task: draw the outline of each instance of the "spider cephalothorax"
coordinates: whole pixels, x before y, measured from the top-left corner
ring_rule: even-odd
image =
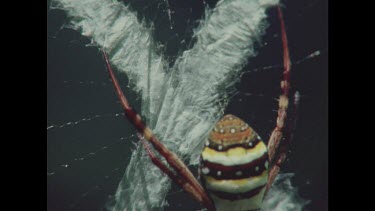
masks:
[[[251,210],[260,208],[264,195],[268,178],[268,157],[267,148],[257,133],[247,124],[239,118],[233,115],[227,115],[218,121],[206,140],[204,148],[201,155],[201,164],[199,170],[202,182],[204,186],[214,202],[218,210]]]

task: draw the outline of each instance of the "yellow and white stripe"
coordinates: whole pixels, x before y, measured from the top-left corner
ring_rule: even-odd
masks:
[[[202,156],[203,160],[227,166],[240,165],[248,163],[259,158],[264,155],[265,152],[267,152],[267,149],[265,145],[261,140],[254,148],[250,149],[246,149],[242,147],[238,147],[229,149],[226,151],[222,151],[224,152],[217,151],[208,147],[205,147],[202,153]]]
[[[268,172],[266,169],[261,175],[253,177],[241,179],[229,180],[219,180],[209,176],[205,176],[206,184],[206,188],[212,190],[217,191],[221,191],[229,193],[241,193],[246,192],[251,190],[255,187],[259,187],[266,184],[268,179]]]
[[[216,208],[217,211],[242,211],[255,210],[261,208],[264,195],[266,188],[264,187],[258,194],[247,199],[232,200],[234,201],[222,199],[218,197],[213,194],[210,194],[211,197],[215,204]]]

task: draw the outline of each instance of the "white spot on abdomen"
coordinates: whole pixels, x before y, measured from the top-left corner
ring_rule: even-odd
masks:
[[[205,167],[203,168],[202,169],[202,173],[206,175],[210,172],[209,168]]]

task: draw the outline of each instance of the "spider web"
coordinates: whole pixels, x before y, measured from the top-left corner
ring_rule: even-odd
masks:
[[[248,6],[252,11],[243,11],[244,14],[256,14],[260,13],[262,17],[244,15],[244,18],[256,19],[255,23],[243,21],[253,30],[248,34],[241,34],[249,31],[242,28],[243,22],[239,22],[238,27],[239,33],[234,36],[238,40],[232,41],[230,36],[218,42],[228,29],[219,27],[234,19],[226,17],[232,14],[231,9],[238,2],[237,9],[242,7],[249,1],[234,1],[229,3],[224,1],[215,9],[207,10],[202,22],[195,33],[197,41],[193,47],[175,60],[174,66],[168,67],[168,60],[159,53],[161,48],[152,42],[152,32],[146,24],[138,20],[130,9],[121,3],[115,3],[111,1],[81,1],[78,5],[70,1],[60,1],[59,8],[63,8],[71,17],[71,27],[82,30],[83,35],[92,37],[96,45],[104,46],[108,50],[112,63],[121,71],[125,70],[131,84],[126,88],[134,90],[132,94],[143,97],[136,99],[141,106],[141,114],[146,114],[148,122],[155,132],[171,150],[176,152],[192,165],[196,164],[201,142],[195,140],[203,140],[205,134],[221,115],[231,97],[236,93],[233,88],[242,74],[249,74],[260,71],[277,70],[282,64],[270,65],[241,72],[247,61],[248,57],[256,55],[253,40],[259,39],[260,35],[264,33],[266,23],[265,19],[264,8],[258,5]],[[170,187],[170,182],[148,160],[141,149],[135,144],[132,150],[128,150],[127,162],[122,164],[122,168],[115,168],[111,171],[112,175],[104,175],[106,179],[119,179],[120,170],[126,172],[118,187],[116,196],[112,199],[114,203],[108,205],[114,210],[148,210],[152,207],[162,207],[166,205],[165,197]],[[89,152],[70,156],[74,159],[68,159],[47,170],[47,176],[51,177],[56,176],[57,172],[91,159],[98,159],[98,155],[107,153],[112,148],[127,145],[137,139],[133,136],[123,137],[121,136],[89,150]],[[114,122],[119,121],[123,126],[122,112],[103,113],[85,116],[81,118],[58,123],[54,122],[47,125],[48,136],[60,133],[61,130],[75,130],[96,121]],[[96,89],[101,86],[112,90],[110,81],[79,80],[60,80],[60,85],[67,89],[72,88]],[[285,205],[283,210],[292,210],[288,207],[291,203],[300,208],[306,203],[300,200],[295,200],[296,196],[289,192],[290,200],[275,205],[275,198],[268,198],[266,205],[270,208]],[[81,199],[87,198],[93,192],[102,190],[101,185],[94,185],[83,192],[76,203],[71,203],[70,208],[76,208]],[[300,58],[295,64],[303,63],[320,55],[322,51],[318,50]],[[102,20],[104,25],[108,25],[114,28],[109,34],[97,20]],[[169,18],[170,29],[174,28],[168,3],[166,10]],[[264,94],[259,94],[239,92],[244,97],[264,96]],[[130,33],[117,38],[115,33],[111,32],[124,30]],[[287,188],[275,185],[276,190],[283,190],[287,194]],[[90,22],[91,14],[96,14],[97,19]],[[222,46],[228,43],[236,43],[232,46]],[[285,182],[291,178],[281,177]],[[209,56],[205,55],[206,51],[212,52]],[[142,49],[136,46],[150,46]],[[128,25],[120,26],[125,21]],[[125,17],[127,21],[120,20]],[[150,81],[147,80],[150,74]]]

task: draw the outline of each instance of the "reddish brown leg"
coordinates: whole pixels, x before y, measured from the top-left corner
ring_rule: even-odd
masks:
[[[143,136],[138,133],[138,138],[139,138],[143,145],[146,150],[147,153],[153,163],[166,174],[167,174],[169,178],[177,184],[188,193],[190,193],[198,196],[199,194],[189,182],[188,184],[188,182],[177,175],[172,171],[157,158],[151,150],[145,140]]]
[[[289,101],[290,77],[291,64],[289,55],[289,51],[286,33],[285,26],[283,19],[283,15],[280,6],[277,7],[278,13],[278,17],[280,22],[281,30],[281,35],[283,47],[283,62],[284,64],[283,79],[281,82],[281,87],[282,93],[279,99],[279,106],[277,119],[275,128],[272,132],[268,144],[268,148],[269,158],[271,165],[267,187],[267,192],[277,175],[280,169],[280,165],[285,161],[287,149],[287,144],[291,139],[291,130],[287,131],[286,135],[281,147],[279,148],[280,142],[283,137],[283,132],[285,127],[285,123],[287,119],[287,112]],[[296,96],[297,101],[300,99]],[[297,107],[298,102],[296,102]]]
[[[288,148],[293,137],[294,130],[296,126],[297,114],[299,103],[300,97],[298,92],[295,92],[294,97],[294,101],[293,106],[294,104],[293,110],[292,117],[293,115],[293,120],[289,121],[288,124],[287,129],[283,143],[281,143],[275,158],[274,163],[270,169],[268,182],[266,190],[268,191],[276,177],[280,170],[281,164],[285,161]]]
[[[173,172],[169,169],[159,160],[155,156],[148,147],[148,145],[144,145],[153,163],[156,165],[164,172],[174,181],[178,184],[185,190],[189,193],[200,203],[210,211],[215,209],[215,208],[211,200],[206,193],[203,188],[190,171],[184,163],[179,159],[177,155],[166,148],[164,144],[161,143],[153,133],[150,128],[148,128],[141,118],[139,114],[133,109],[132,109],[122,91],[112,69],[107,55],[103,49],[103,54],[106,64],[107,69],[109,73],[120,101],[122,107],[128,120],[133,124],[138,132],[143,135],[146,140],[151,143],[155,150],[159,152],[166,160],[170,166],[174,169],[176,173]]]

